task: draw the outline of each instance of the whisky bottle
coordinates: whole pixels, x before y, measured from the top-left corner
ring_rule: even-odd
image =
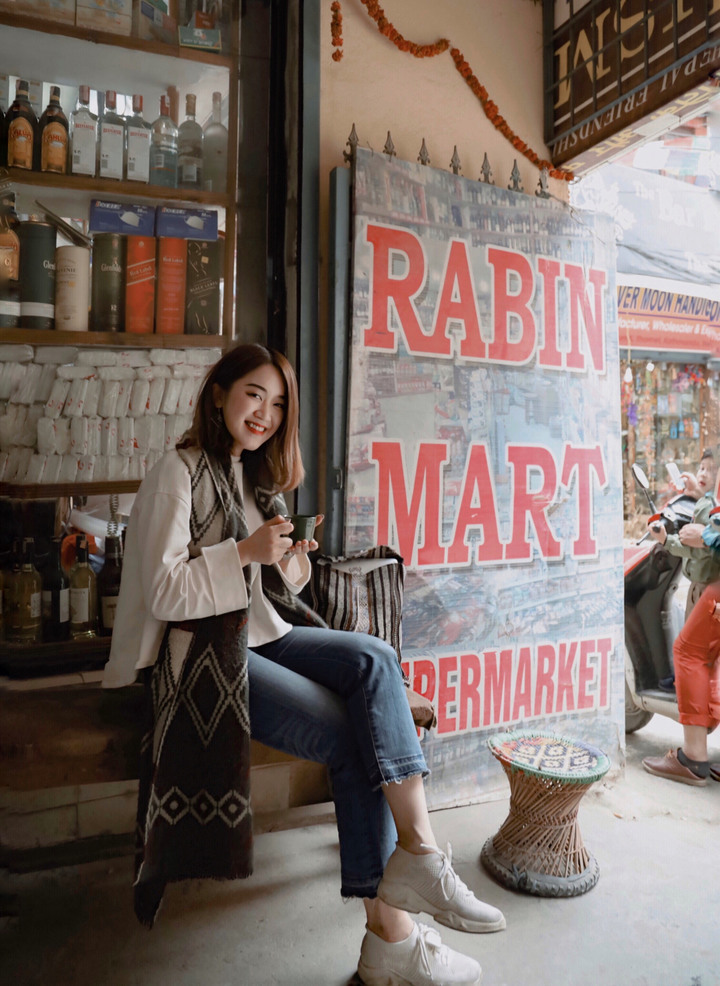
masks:
[[[69,596],[69,581],[61,565],[61,552],[62,538],[53,538],[47,565],[43,573],[42,588],[42,602],[43,636],[45,640],[57,641],[68,639],[70,627]]]
[[[180,126],[178,130],[178,187],[202,190],[203,150],[203,130],[196,121],[196,96],[189,92],[186,96],[186,119]]]
[[[88,545],[85,538],[77,537],[76,560],[71,570],[70,577],[70,635],[72,639],[87,639],[94,638],[97,634],[97,591],[96,576],[89,564],[88,557]]]
[[[9,579],[5,595],[7,607],[6,620],[6,635],[8,640],[23,643],[32,643],[41,641],[41,602],[42,580],[34,564],[34,538],[24,538],[22,542],[22,553],[19,559],[19,544],[15,549],[15,563]]]
[[[15,167],[27,170],[32,170],[35,163],[38,121],[29,99],[29,83],[25,80],[18,79],[16,85],[16,96],[7,113],[5,124],[7,135],[7,162],[9,167]]]
[[[70,128],[72,173],[94,176],[96,171],[97,117],[89,110],[90,88],[82,84],[79,88],[78,106],[71,115]]]
[[[121,542],[119,536],[109,535],[105,539],[105,562],[97,578],[97,589],[100,606],[100,628],[99,632],[101,636],[111,636],[113,630],[118,597],[120,588],[122,565]]]
[[[40,171],[65,174],[67,170],[69,135],[68,122],[60,103],[60,86],[51,86],[50,93],[50,100],[39,121],[40,159]]]
[[[116,112],[117,94],[113,89],[105,92],[105,109],[99,121],[97,155],[97,176],[104,178],[122,179],[123,175],[124,152],[125,146],[125,124],[123,118]]]

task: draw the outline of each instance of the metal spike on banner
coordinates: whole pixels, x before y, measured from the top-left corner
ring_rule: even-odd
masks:
[[[347,141],[346,144],[350,149],[349,151],[343,151],[343,157],[346,163],[350,164],[354,162],[356,154],[357,147],[359,143],[359,139],[356,130],[355,124],[353,123],[352,128]]]
[[[450,166],[454,175],[458,175],[461,170],[461,162],[458,153],[457,147],[455,144],[452,158],[450,162]]]
[[[425,138],[423,138],[422,143],[419,154],[417,159],[421,164],[426,166],[430,164],[430,158],[428,150],[426,145]]]
[[[521,176],[517,164],[517,159],[515,159],[511,175],[511,181],[507,189],[523,193],[524,189],[521,182]]]
[[[390,131],[388,131],[386,140],[385,144],[383,148],[383,152],[390,158],[396,155],[396,151],[392,139]]]
[[[539,187],[535,192],[535,196],[543,198],[550,198],[551,196],[548,190],[549,170],[547,167],[543,167],[540,172],[540,175],[538,183]]]
[[[485,152],[481,170],[481,177],[477,180],[490,184],[494,184],[492,177],[492,171],[487,154]]]

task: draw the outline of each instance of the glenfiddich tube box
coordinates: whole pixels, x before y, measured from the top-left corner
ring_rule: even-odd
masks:
[[[155,237],[128,236],[126,251],[126,288],[125,331],[137,334],[149,334],[153,332],[155,313],[156,265],[156,252],[157,246]]]
[[[187,240],[182,238],[160,237],[158,241],[157,256],[157,278],[155,332],[159,334],[180,334],[184,333],[187,253]]]
[[[220,334],[220,241],[187,240],[186,312],[185,317],[185,334]]]

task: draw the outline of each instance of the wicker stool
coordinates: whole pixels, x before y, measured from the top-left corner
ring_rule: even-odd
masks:
[[[497,833],[486,841],[479,859],[493,877],[510,888],[541,896],[559,897],[579,895],[591,889],[599,879],[599,865],[584,846],[577,821],[579,803],[591,784],[603,777],[611,763],[602,751],[582,742],[547,733],[531,731],[517,731],[498,735],[487,741],[492,753],[500,762],[509,780],[511,792],[509,814]]]

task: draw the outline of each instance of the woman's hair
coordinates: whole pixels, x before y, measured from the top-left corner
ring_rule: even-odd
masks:
[[[194,446],[213,453],[221,460],[229,460],[233,440],[225,425],[222,413],[216,407],[213,391],[215,384],[226,394],[235,382],[262,366],[271,365],[277,369],[285,384],[285,405],[282,422],[275,434],[257,450],[243,452],[243,464],[253,482],[282,491],[294,489],[303,481],[304,474],[298,436],[299,410],[297,380],[292,366],[283,354],[255,343],[239,345],[225,353],[209,372],[200,391],[191,427],[178,445],[179,449]]]

